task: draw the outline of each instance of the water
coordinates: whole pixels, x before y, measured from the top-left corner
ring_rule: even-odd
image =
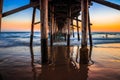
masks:
[[[0,35],[0,47],[4,47],[15,46],[29,46],[30,40],[30,32],[2,32]],[[35,32],[34,35],[34,45],[40,45],[40,33],[39,32]]]
[[[49,65],[41,65],[41,55],[40,46],[35,46],[31,48],[30,48],[26,46],[20,46],[0,48],[0,78],[3,78],[1,80],[120,80],[120,54],[120,43],[113,43],[111,44],[101,44],[96,47],[95,46],[92,50],[92,55],[90,52],[90,61],[89,65],[80,64],[79,62],[80,58],[80,47],[78,46],[74,46],[70,47],[70,52],[68,51],[68,47],[64,46],[54,46],[50,49],[49,47]],[[105,48],[101,47],[103,46],[107,47]],[[115,48],[117,45],[119,48]]]
[[[7,47],[11,46],[9,47],[16,46],[29,46],[30,40],[30,32],[4,32],[0,33],[0,47]],[[93,45],[97,44],[110,43],[120,43],[120,32],[94,32],[92,33],[93,41]],[[40,46],[41,42],[40,44],[41,41],[40,40],[41,37],[39,32],[35,32],[34,35],[33,45],[36,46]],[[81,41],[81,38],[80,40],[79,42],[77,39],[77,34],[75,31],[75,36],[74,38],[72,34],[70,40],[72,41],[70,42],[72,46],[76,45],[80,45]],[[59,42],[54,42],[53,46],[54,45],[67,45],[67,42],[63,41],[57,41]],[[80,37],[81,37],[81,33],[80,32]],[[49,39],[48,42],[49,44]],[[89,45],[89,40],[88,43]]]
[[[76,46],[81,44],[81,39],[79,42],[77,39],[77,33],[75,33],[75,37],[74,38],[71,34],[71,45],[75,45],[70,47],[69,51],[67,46],[57,46],[49,47],[48,50],[48,54],[49,65],[41,65],[41,59],[40,34],[39,32],[35,32],[34,38],[33,47],[29,47],[30,36],[30,32],[2,32],[0,35],[0,80],[120,80],[120,53],[120,33],[110,33],[96,32],[92,33],[93,39],[93,45],[94,43],[93,50],[91,47],[89,50],[89,64],[87,65],[81,64],[79,63],[80,59],[80,46]],[[54,45],[66,45],[66,42],[62,40],[58,41],[60,42],[54,42]],[[111,44],[106,44],[106,43],[110,43]]]

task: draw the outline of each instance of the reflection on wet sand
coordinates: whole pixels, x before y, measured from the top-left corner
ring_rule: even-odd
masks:
[[[37,65],[36,67],[34,59],[34,53],[33,48],[34,47],[30,46],[31,59],[31,64],[33,75],[33,80],[37,80],[39,74],[40,75],[41,74],[41,70],[37,70]],[[41,65],[39,63],[36,64]],[[38,68],[38,69],[42,69],[40,68]]]
[[[31,64],[32,70],[34,74],[33,75],[33,79],[36,80],[36,73],[34,63],[34,55],[33,48],[34,47],[30,46],[31,58]]]
[[[55,47],[51,47],[49,48],[48,59],[49,60],[48,63],[49,64],[43,65],[42,66],[40,69],[41,69],[41,73],[38,73],[34,64],[34,55],[33,51],[34,52],[32,47],[30,47],[31,55],[31,65],[33,69],[32,70],[34,74],[33,76],[34,78],[32,79],[37,80],[35,79],[42,80],[87,80],[88,76],[88,72],[89,68],[88,69],[88,64],[80,64],[80,51],[79,46],[77,47],[73,47],[53,46]],[[91,51],[88,52],[90,52],[89,57],[91,57]],[[89,49],[92,50],[92,49],[93,48]],[[90,60],[92,59],[90,58],[89,58]]]
[[[89,60],[88,58],[89,62],[89,65],[93,65],[94,63],[94,62],[91,57],[92,57],[92,51],[93,47],[91,45],[89,49],[89,55],[88,56]]]

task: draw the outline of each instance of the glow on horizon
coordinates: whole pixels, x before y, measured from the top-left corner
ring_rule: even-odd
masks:
[[[90,12],[91,23],[94,25],[91,26],[92,30],[92,31],[96,32],[94,31],[105,32],[120,32],[120,11],[107,7],[96,3],[94,3],[92,7],[91,5]]]
[[[97,32],[95,31],[104,32],[120,32],[120,11],[104,6],[96,3],[93,3],[93,7],[92,5],[90,9],[90,14],[91,22],[93,25],[91,26],[92,30],[92,31]],[[2,19],[2,31],[30,31],[31,27],[30,28],[31,24],[32,12],[32,8],[25,10],[21,12],[16,13],[12,15],[6,17]],[[29,0],[24,0],[25,1],[24,2],[17,4],[18,2],[23,1],[23,0],[14,0],[11,2],[8,0],[4,0],[4,5],[3,10],[4,8],[3,12],[9,11],[10,10],[24,5],[29,3]],[[39,12],[38,10],[36,16],[36,21],[39,21],[40,15],[39,16]],[[39,24],[35,26],[35,30],[38,31],[40,30],[40,24]],[[116,0],[117,4],[120,4],[120,1]],[[115,3],[115,0],[114,1]]]

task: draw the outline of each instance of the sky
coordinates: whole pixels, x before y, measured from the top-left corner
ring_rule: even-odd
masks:
[[[120,11],[104,6],[100,4],[94,3],[93,1],[93,5],[90,7],[89,11],[90,9],[90,18],[91,22],[93,25],[91,27],[93,32],[120,32]],[[32,12],[33,8],[28,8],[30,9],[27,9],[23,11],[10,15],[6,17],[2,18],[2,31],[30,31],[31,28],[29,27],[31,26]],[[3,9],[3,13],[16,8],[20,7],[29,3],[29,0],[11,0],[13,1],[9,0],[4,0]],[[36,18],[35,22],[40,21],[40,13],[37,9]],[[120,5],[120,0],[106,0],[114,3],[115,3],[119,5]],[[35,31],[39,31],[40,29],[39,24],[37,25],[35,25]]]

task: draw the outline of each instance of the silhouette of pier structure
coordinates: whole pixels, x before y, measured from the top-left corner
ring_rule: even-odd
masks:
[[[26,9],[33,7],[31,29],[30,45],[31,47],[33,43],[34,27],[35,24],[39,24],[40,23],[41,29],[41,45],[42,59],[42,63],[46,63],[48,58],[47,59],[48,53],[48,29],[51,29],[49,30],[50,34],[50,46],[53,46],[53,40],[54,34],[58,32],[65,33],[66,33],[67,37],[67,46],[70,46],[70,30],[72,27],[73,33],[73,37],[74,35],[74,26],[78,27],[77,28],[78,41],[79,40],[80,40],[79,28],[82,28],[81,29],[81,34],[82,32],[81,39],[81,47],[80,51],[84,54],[80,56],[83,57],[80,59],[83,59],[81,63],[87,63],[88,61],[87,57],[88,59],[87,38],[87,30],[88,28],[89,36],[90,46],[92,46],[92,40],[91,31],[91,27],[89,26],[93,25],[90,23],[89,9],[91,5],[92,7],[92,2],[94,2],[110,7],[115,9],[120,10],[120,5],[115,4],[111,2],[104,0],[30,0],[30,3],[21,7],[8,11],[3,13],[2,11],[3,7],[3,1],[5,0],[0,0],[0,32],[1,30],[1,22],[2,18],[6,17],[10,15]],[[40,11],[40,22],[39,22],[35,22],[35,17],[36,9],[39,9]],[[73,20],[76,20],[77,24],[78,25],[73,25]],[[81,26],[79,27],[78,22],[81,22]],[[81,18],[81,20],[78,19],[78,16],[82,17]],[[66,32],[62,32],[64,31],[64,28]],[[81,15],[80,13],[81,11]]]

